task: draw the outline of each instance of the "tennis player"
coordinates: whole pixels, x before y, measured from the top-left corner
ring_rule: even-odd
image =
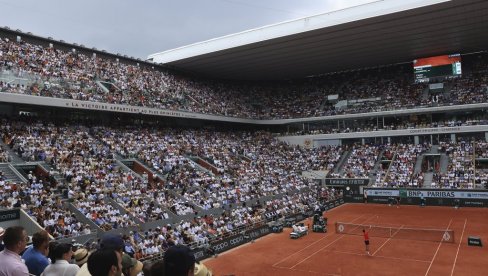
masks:
[[[400,203],[401,199],[399,195],[396,199],[396,204],[398,209],[400,207]]]
[[[370,255],[369,248],[369,233],[364,230],[366,229],[361,230],[363,231],[364,240],[366,251],[367,254]]]

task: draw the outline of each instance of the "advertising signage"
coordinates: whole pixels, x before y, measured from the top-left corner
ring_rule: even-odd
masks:
[[[418,198],[422,197],[427,198],[440,198],[463,199],[484,199],[488,200],[488,191],[470,191],[462,190],[464,191],[452,190],[402,190],[402,191],[406,197],[411,197]],[[396,189],[365,189],[367,196],[384,197],[395,197],[400,196],[400,190]]]
[[[349,178],[340,178],[342,179],[336,178],[329,178],[325,179],[325,184],[331,186],[347,186],[351,185],[351,186],[355,185],[364,186],[368,185],[369,181],[369,179]]]

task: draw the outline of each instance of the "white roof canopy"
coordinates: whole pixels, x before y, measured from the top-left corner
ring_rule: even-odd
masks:
[[[148,56],[155,62],[172,66],[178,69],[214,78],[253,80],[266,80],[299,78],[332,72],[410,61],[417,58],[445,54],[483,51],[488,48],[488,1],[480,0],[381,0],[359,6],[259,28],[202,42],[155,54]]]

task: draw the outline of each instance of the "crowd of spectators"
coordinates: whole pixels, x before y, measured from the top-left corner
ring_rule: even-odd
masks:
[[[119,130],[107,128],[88,128],[77,125],[14,121],[4,121],[3,140],[25,160],[47,162],[64,177],[67,199],[82,213],[102,229],[107,230],[135,225],[132,215],[141,222],[168,219],[169,210],[176,215],[184,215],[196,213],[195,205],[205,210],[233,204],[237,204],[260,197],[301,190],[310,186],[301,176],[302,170],[331,170],[341,155],[341,148],[328,146],[317,149],[306,149],[288,145],[263,132],[254,133],[242,132],[233,133],[201,131],[180,131],[169,129],[151,131],[147,129],[135,129]],[[68,203],[59,200],[60,196],[52,184],[38,179],[29,171],[29,183],[3,183],[2,204],[6,207],[24,207],[52,235],[58,238],[91,233],[90,226],[79,222],[71,211],[64,205]],[[151,185],[121,168],[112,157],[116,154],[127,156],[132,154],[162,173],[164,177],[163,182]],[[200,156],[219,168],[221,173],[217,174],[202,170],[188,156]],[[220,234],[238,226],[227,228],[228,224],[219,225],[218,220],[208,230]],[[110,198],[125,208],[125,213],[113,207]],[[217,151],[223,149],[223,155]]]
[[[449,162],[448,169],[446,174],[441,174],[438,178],[439,181],[434,185],[444,188],[474,188],[475,170],[474,142],[472,143],[468,141],[461,141],[458,143],[453,143],[441,142],[440,145],[442,151],[446,153],[449,158]]]
[[[374,145],[361,145],[355,144],[352,148],[350,155],[343,169],[343,176],[346,178],[369,178],[369,174],[373,169],[375,165],[382,148],[378,146]]]
[[[432,97],[423,95],[425,84],[414,84],[411,64],[385,66],[380,68],[337,73],[292,82],[248,83],[208,80],[179,75],[175,73],[136,64],[128,64],[111,59],[107,59],[72,51],[68,51],[0,38],[0,71],[28,81],[16,84],[9,81],[0,80],[0,91],[61,98],[159,108],[228,116],[261,119],[282,119],[357,113],[443,105],[478,103],[487,102],[486,92],[488,80],[481,64],[485,59],[466,58],[462,67],[471,67],[462,78],[451,80],[449,93]],[[348,103],[340,106],[327,100],[327,96],[337,94],[341,103]]]
[[[311,124],[308,126],[309,130],[302,130],[294,132],[284,132],[279,134],[283,136],[296,135],[307,135],[328,134],[343,133],[366,132],[413,129],[432,128],[454,127],[463,126],[488,125],[488,114],[482,112],[476,113],[477,112],[464,115],[465,116],[456,115],[455,118],[450,118],[434,120],[426,118],[420,118],[416,116],[412,118],[397,118],[393,121],[384,123],[376,120],[356,120],[346,121],[345,126],[328,123],[329,124]]]
[[[410,144],[400,144],[387,145],[385,151],[384,155],[391,155],[393,159],[389,163],[387,168],[381,168],[377,173],[375,186],[380,187],[408,187],[419,188],[423,183],[423,176],[420,174],[415,174],[414,172],[417,160],[417,157],[430,148],[430,144],[420,144],[416,145]]]
[[[285,192],[289,189],[302,189],[307,186],[304,179],[300,177],[301,171],[308,170],[330,170],[342,155],[339,147],[324,147],[317,149],[306,149],[294,146],[290,146],[275,139],[268,133],[260,132],[256,133],[240,132],[227,133],[204,130],[182,131],[171,129],[154,130],[144,129],[107,129],[102,131],[97,131],[96,136],[117,153],[126,156],[135,156],[166,177],[164,185],[177,191],[184,199],[191,201],[195,199],[195,194],[201,197],[195,204],[203,209],[207,209],[246,201],[259,197]],[[198,156],[216,168],[218,175],[197,169],[195,163],[188,159],[192,156]],[[160,195],[167,203],[166,208],[178,208],[174,204],[186,202],[174,202],[174,197],[170,194]],[[185,213],[191,212],[189,204],[184,205]]]
[[[37,223],[45,228],[52,237],[57,238],[87,234],[91,233],[91,227],[80,222],[72,212],[66,209],[64,204],[60,199],[59,195],[55,195],[49,186],[34,177],[27,183],[18,183],[10,181],[4,179],[0,179],[0,208],[22,208],[37,221]]]

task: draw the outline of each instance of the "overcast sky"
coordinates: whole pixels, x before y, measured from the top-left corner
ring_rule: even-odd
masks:
[[[262,26],[345,8],[370,2],[375,0],[234,0],[140,0],[136,1],[122,0],[82,0],[78,1],[62,0],[0,0],[0,25],[46,37],[51,37],[71,43],[83,44],[88,47],[94,47],[114,53],[119,53],[144,59],[150,54]]]

